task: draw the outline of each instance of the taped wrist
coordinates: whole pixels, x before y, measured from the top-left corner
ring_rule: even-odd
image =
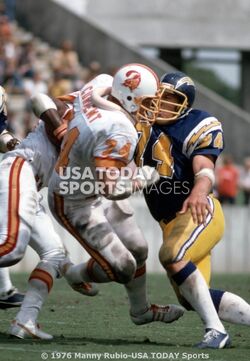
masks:
[[[212,184],[213,187],[215,183],[215,177],[214,170],[209,168],[204,168],[202,169],[198,172],[195,174],[195,179],[197,179],[201,177],[205,177],[209,178]]]

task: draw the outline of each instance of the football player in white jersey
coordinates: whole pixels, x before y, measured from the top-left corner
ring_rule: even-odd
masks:
[[[137,110],[137,101],[145,104],[143,116],[155,117],[156,112],[147,109],[147,101],[152,105],[155,94],[158,89],[158,78],[151,69],[139,64],[130,64],[123,67],[115,74],[114,79],[108,75],[102,74],[84,86],[82,90],[71,95],[67,100],[73,103],[74,114],[63,142],[62,149],[49,184],[49,201],[52,212],[60,223],[75,237],[91,256],[89,263],[76,266],[65,263],[63,268],[64,276],[74,282],[93,281],[97,283],[114,281],[124,284],[130,301],[130,312],[132,321],[138,325],[154,321],[171,322],[183,315],[183,308],[173,305],[163,306],[151,305],[147,299],[146,286],[145,261],[147,257],[147,245],[132,216],[131,209],[123,205],[127,202],[114,202],[104,207],[100,195],[104,195],[110,199],[114,200],[131,195],[135,188],[140,189],[154,182],[159,178],[157,172],[152,173],[150,167],[145,167],[140,174],[132,180],[128,180],[118,174],[119,180],[127,185],[120,191],[117,181],[109,183],[108,173],[114,171],[116,176],[132,159],[137,140],[137,135],[133,123],[133,115]],[[109,100],[105,100],[106,109],[93,105],[94,91],[102,88],[104,92],[110,93]],[[47,110],[44,106],[44,101],[38,98],[33,99],[35,111],[38,117],[43,117]],[[55,134],[59,134],[64,131],[63,126]]]
[[[9,269],[7,268],[0,268],[0,309],[4,309],[14,307],[19,307],[23,301],[24,295],[17,290],[13,285],[10,278]],[[6,94],[4,88],[0,86],[0,152],[4,153],[9,150],[10,150],[19,142],[9,130],[8,128],[7,117],[6,98]]]
[[[29,287],[21,307],[10,329],[10,334],[21,338],[52,339],[51,335],[41,331],[37,326],[37,321],[38,314],[53,284],[54,279],[60,276],[59,263],[66,258],[65,249],[54,229],[50,217],[45,213],[38,190],[47,186],[49,178],[57,158],[57,151],[47,138],[43,122],[25,138],[17,148],[5,154],[0,165],[1,176],[0,181],[0,199],[1,207],[0,230],[0,266],[4,267],[18,262],[23,256],[28,244],[37,252],[41,260],[31,274],[29,280]],[[71,286],[77,291],[90,296],[96,294],[96,290],[91,288],[89,284],[83,283]]]

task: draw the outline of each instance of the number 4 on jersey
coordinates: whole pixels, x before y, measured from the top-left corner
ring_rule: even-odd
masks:
[[[158,138],[154,143],[152,147],[152,160],[155,160],[157,163],[156,168],[161,177],[172,178],[174,165],[174,160],[171,154],[171,150],[172,146],[170,139],[165,133],[161,133]],[[139,135],[139,139],[138,141],[135,161],[137,165],[141,167],[145,164],[143,164],[144,153],[148,144],[151,134],[151,125],[144,123],[139,123],[135,126]]]

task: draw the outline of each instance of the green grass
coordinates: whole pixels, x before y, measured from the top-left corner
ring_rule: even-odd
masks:
[[[63,280],[58,280],[41,313],[39,321],[43,329],[55,336],[53,342],[38,342],[10,339],[6,333],[10,322],[16,314],[16,310],[0,311],[1,318],[0,329],[0,361],[16,361],[20,360],[29,361],[42,360],[41,353],[46,352],[49,360],[56,359],[62,360],[89,359],[95,359],[93,353],[102,353],[102,360],[108,359],[104,353],[110,353],[109,359],[121,360],[138,360],[142,354],[142,359],[189,360],[236,361],[248,361],[250,357],[250,331],[248,327],[225,324],[232,337],[233,345],[231,349],[211,351],[205,350],[201,352],[191,346],[200,341],[203,334],[203,328],[201,322],[196,314],[192,312],[188,312],[178,321],[169,325],[158,323],[153,323],[149,325],[139,326],[133,325],[129,318],[127,300],[124,289],[121,285],[113,284],[100,285],[100,294],[93,298],[88,298],[73,292]],[[213,287],[229,290],[238,294],[250,302],[250,277],[246,275],[218,276],[213,277]],[[176,302],[175,296],[164,275],[149,275],[148,280],[148,288],[151,301],[161,303]],[[21,289],[25,290],[26,286],[27,275],[16,274],[12,277],[16,285]],[[180,353],[176,359],[171,353]],[[120,353],[124,353],[125,357],[119,359]],[[52,352],[61,352],[60,357]],[[156,355],[151,353],[162,353]],[[126,358],[127,354],[132,356]]]

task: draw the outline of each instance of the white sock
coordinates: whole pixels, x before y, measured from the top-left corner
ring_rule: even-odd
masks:
[[[13,286],[10,278],[9,269],[7,268],[0,268],[0,297],[1,299],[1,295],[5,296],[6,292],[10,291]]]
[[[212,328],[224,333],[226,332],[223,325],[220,320],[211,298],[209,290],[204,278],[197,268],[195,271],[191,273],[179,287],[180,292],[183,296],[190,304],[200,316],[204,323],[206,328]]]
[[[89,260],[89,261],[85,263],[81,263],[77,265],[73,265],[71,262],[67,263],[65,268],[66,272],[63,273],[63,275],[69,284],[76,283],[87,282],[91,282],[102,283],[111,282],[111,280],[99,265],[92,259]]]
[[[250,305],[244,300],[240,297],[236,295],[229,292],[225,292],[222,297],[219,308],[219,313],[218,311],[219,316],[222,320],[237,324],[247,325],[250,326]]]
[[[29,321],[31,321],[35,323],[38,317],[39,312],[48,294],[47,286],[41,281],[37,280],[30,280],[28,290],[26,294],[20,310],[17,315],[16,318],[18,321],[25,324]]]
[[[125,285],[124,284],[127,293],[130,305],[130,310],[131,314],[135,314],[133,315],[139,314],[145,311],[149,305],[148,298],[147,300],[146,281],[146,272],[145,272],[137,278],[135,274],[135,278]]]
[[[28,289],[26,293],[19,312],[15,318],[21,323],[26,323],[29,321],[36,323],[39,313],[44,303],[53,284],[53,282],[56,276],[56,270],[47,262],[40,262],[35,269],[31,274],[28,285]]]

